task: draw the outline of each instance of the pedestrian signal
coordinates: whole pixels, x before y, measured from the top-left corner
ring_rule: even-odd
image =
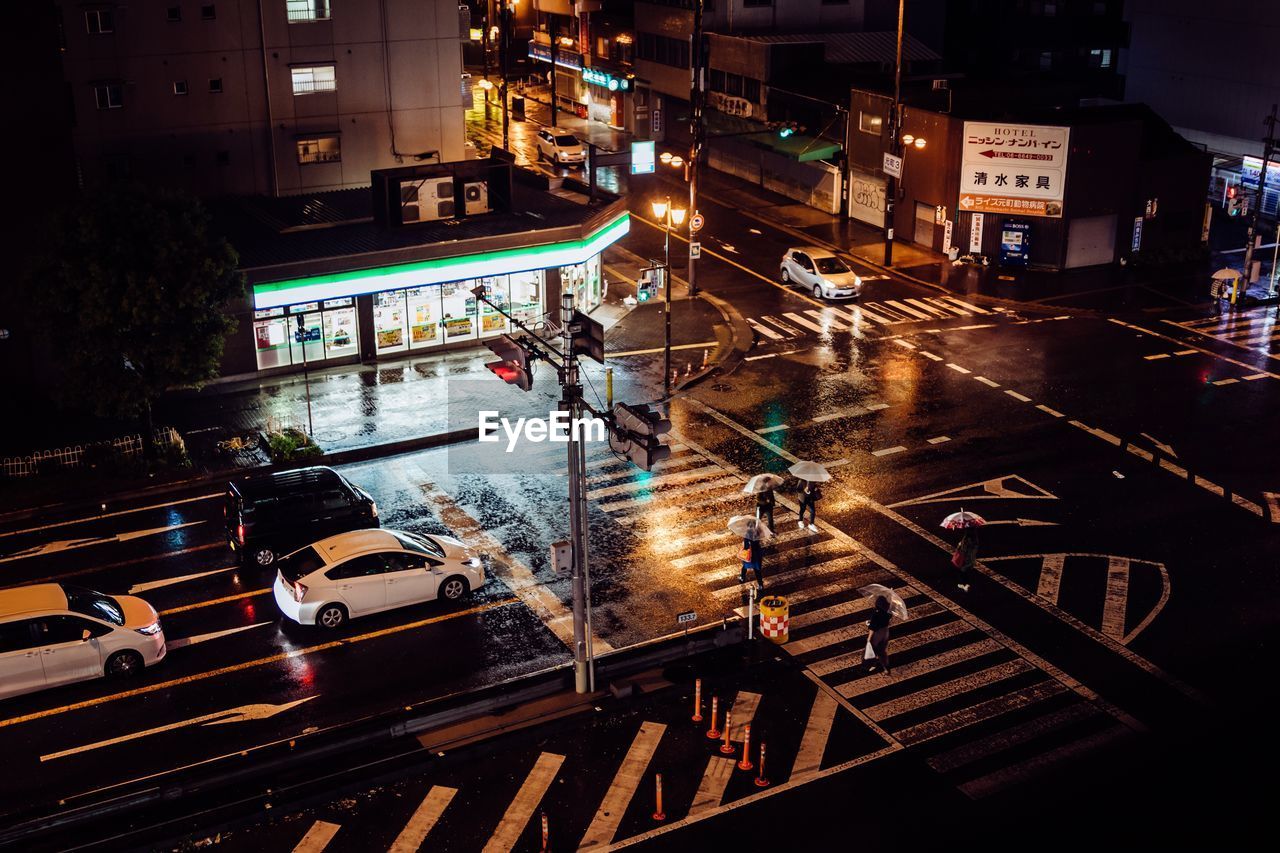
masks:
[[[605,360],[604,349],[604,329],[601,323],[584,314],[580,311],[575,311],[571,328],[572,342],[572,350],[575,355],[584,355],[602,364]]]
[[[1227,188],[1227,199],[1226,208],[1228,216],[1239,216],[1243,214],[1245,210],[1244,202],[1245,202],[1244,196],[1240,193],[1237,186],[1232,186]]]
[[[497,338],[486,341],[486,345],[500,360],[486,363],[485,367],[507,383],[514,385],[525,391],[530,391],[532,383],[532,375],[529,363],[529,353],[525,344],[509,335],[503,335]]]

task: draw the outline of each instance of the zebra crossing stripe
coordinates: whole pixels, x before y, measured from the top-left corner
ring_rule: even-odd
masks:
[[[340,825],[317,819],[312,825],[308,831],[293,849],[293,853],[321,853],[341,828]]]
[[[789,320],[796,323],[801,326],[815,332],[822,333],[826,331],[820,326],[794,312],[786,312],[782,315]]]
[[[894,737],[905,745],[913,745],[951,733],[967,727],[1038,703],[1067,692],[1066,686],[1056,681],[1046,680],[906,728],[894,732]]]
[[[879,722],[910,711],[916,711],[943,700],[954,698],[994,683],[1028,672],[1038,671],[1021,657],[991,666],[973,673],[867,708],[862,709],[868,716]]]
[[[790,336],[797,336],[801,333],[796,329],[790,326],[772,315],[765,315],[761,317],[762,320],[772,324]]]
[[[821,312],[815,309],[809,309],[804,312],[808,315],[838,331],[848,331],[850,327],[834,317],[838,316],[844,319],[846,315],[838,314],[832,310],[831,316],[825,315]]]
[[[935,641],[962,635],[977,630],[963,620],[953,620],[937,627],[901,636],[894,636],[891,640],[891,652],[896,654]],[[816,675],[824,677],[841,670],[862,664],[864,648],[810,664],[808,668]],[[897,623],[895,628],[903,624]]]
[[[696,579],[700,581],[711,581],[727,577],[740,569],[734,558],[741,549],[741,539],[732,539],[724,547],[706,552],[679,557],[670,562],[671,567],[677,569],[686,569],[703,564],[720,562],[722,567],[703,572]],[[806,529],[797,529],[791,528],[776,534],[771,543],[775,546],[811,536],[811,532]],[[827,539],[817,547],[809,550],[811,555],[815,552],[823,553],[837,549],[839,544]],[[726,531],[724,535],[729,538],[733,535]]]
[[[896,310],[905,314],[909,317],[914,317],[920,319],[932,319],[931,315],[920,311],[899,301],[891,300],[886,300],[885,304],[892,307]]]
[[[862,596],[816,610],[802,612],[790,618],[790,625],[792,629],[798,629],[862,611],[870,612],[874,600],[868,596]],[[897,589],[899,596],[905,599],[917,594],[909,585]]]
[[[598,503],[599,509],[612,514],[620,514],[620,518],[633,518],[644,513],[622,512],[626,510],[633,510],[638,507],[645,510],[652,505],[654,498],[651,494],[619,500]],[[703,481],[692,485],[676,488],[664,489],[661,494],[665,497],[675,497],[729,484],[740,485],[741,481],[731,475],[717,480]],[[739,489],[717,497],[693,503],[681,503],[682,508],[691,508],[720,502],[736,495],[742,497]]]
[[[893,682],[929,673],[950,665],[973,659],[986,654],[1000,651],[1005,647],[990,638],[985,638],[980,641],[956,648],[904,665],[894,667],[892,678]],[[836,686],[841,695],[851,699],[891,683],[889,678],[881,673],[874,675],[867,675]]]
[[[713,810],[720,805],[729,781],[732,777],[735,764],[734,758],[711,756],[689,810],[689,815],[693,816]]]
[[[992,312],[950,296],[941,297],[949,302],[959,306],[971,312],[984,315]]]
[[[1043,557],[1041,570],[1037,588],[1037,595],[1057,605],[1061,579],[1066,554],[1050,554]]]
[[[903,322],[899,319],[894,319],[874,313],[865,306],[859,306],[862,315],[873,321],[882,325],[891,325],[897,322]],[[876,309],[879,310],[879,305]]]
[[[866,625],[858,624],[834,629],[818,635],[798,640],[791,640],[786,646],[793,655],[799,655],[831,646],[845,641],[865,637],[867,633]],[[944,608],[936,602],[930,601],[910,609],[908,621],[941,612]]]
[[[937,772],[945,773],[987,757],[996,753],[1005,751],[1042,735],[1062,729],[1074,723],[1100,715],[1098,709],[1086,702],[1077,702],[1058,710],[997,732],[938,754],[928,759],[926,763]]]
[[[647,721],[642,724],[579,845],[580,850],[608,845],[612,842],[626,810],[646,772],[648,766],[666,729],[666,725]]]
[[[748,318],[747,321],[754,330],[773,340],[783,340],[786,338],[752,318]]]
[[[1122,557],[1110,557],[1108,563],[1108,571],[1101,627],[1103,634],[1118,639],[1124,638],[1125,608],[1128,597],[1130,574],[1130,560]]]
[[[457,792],[456,788],[438,785],[434,785],[430,789],[401,832],[389,848],[389,853],[416,853],[420,848]]]
[[[742,741],[744,728],[752,723],[762,698],[762,694],[745,691],[739,691],[735,698],[730,712],[733,726],[730,737],[731,741]]]
[[[872,566],[864,557],[855,555],[827,561],[813,566],[806,565],[776,574],[769,573],[767,562],[764,571],[769,588],[783,587],[795,581],[810,579],[839,572],[844,573],[852,568],[865,565]],[[803,600],[803,596],[811,593],[824,594],[884,580],[883,572],[877,570],[865,575],[855,574],[829,585],[787,593],[787,598],[793,602]],[[742,594],[742,589],[736,584],[711,591],[716,600],[736,598]],[[708,580],[727,579],[733,578],[733,569],[706,573],[715,576]],[[738,608],[743,611],[741,615],[745,615],[745,608]]]
[[[791,779],[814,775],[820,770],[821,763],[834,721],[838,705],[836,701],[823,690],[819,689],[816,694],[792,770]]]
[[[960,308],[948,302],[941,298],[932,297],[924,300],[932,305],[939,307],[947,311],[952,315],[970,316],[971,312]]]
[[[538,805],[542,800],[565,760],[565,756],[552,753],[542,752],[524,782],[504,814],[496,830],[483,849],[483,853],[508,853],[514,848]]]
[[[705,479],[723,471],[719,467],[713,464],[687,471],[661,475],[643,480],[634,479],[614,485],[591,489],[587,491],[588,498],[597,499],[642,490],[652,490],[667,485],[681,485],[700,479]]]
[[[1011,785],[1022,781],[1074,755],[1095,750],[1114,740],[1128,736],[1132,733],[1123,726],[1118,725],[1067,744],[1049,752],[1038,755],[1019,763],[1001,769],[958,786],[963,793],[974,799],[979,799],[997,792]]]
[[[915,298],[906,298],[904,301],[923,310],[932,315],[945,318],[949,318],[955,316],[957,312],[953,310],[949,312],[941,310],[937,307]]]

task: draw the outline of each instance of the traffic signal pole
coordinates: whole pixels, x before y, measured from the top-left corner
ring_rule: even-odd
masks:
[[[572,551],[571,589],[573,624],[575,689],[578,694],[594,691],[594,662],[590,647],[590,625],[588,591],[585,478],[585,452],[576,429],[571,428],[569,432],[568,455],[569,503]],[[562,391],[561,408],[569,413],[571,424],[576,423],[582,414],[582,388],[579,380],[577,359],[573,346],[574,298],[571,292],[561,294],[562,348],[564,361],[561,382]]]
[[[1275,132],[1277,119],[1277,105],[1273,104],[1271,114],[1263,122],[1268,125],[1268,133],[1264,141],[1264,148],[1258,184],[1246,234],[1246,244],[1244,262],[1244,290],[1247,294],[1248,285],[1252,280],[1252,268],[1258,223],[1264,196],[1266,176],[1269,162],[1274,153],[1276,146]]]
[[[696,240],[695,217],[698,211],[698,185],[700,156],[704,141],[703,108],[706,75],[702,45],[702,28],[703,0],[694,0],[691,60],[691,90],[690,105],[691,143],[688,161],[689,179],[689,241],[691,245]],[[692,249],[689,254],[687,266],[688,297],[692,298],[697,294],[696,259]]]
[[[900,137],[902,60],[904,28],[905,0],[898,0],[898,22],[897,26],[894,98],[889,117],[889,149],[891,154],[897,157],[901,157],[899,142]],[[898,191],[898,180],[892,175],[887,175],[884,228],[885,232],[884,265],[888,267],[892,266],[894,234],[894,213]]]

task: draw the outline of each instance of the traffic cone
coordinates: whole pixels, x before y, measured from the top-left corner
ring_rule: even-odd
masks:
[[[706,734],[707,737],[714,740],[719,738],[721,733],[717,727],[718,713],[718,696],[713,696],[711,708],[711,718],[710,727]]]
[[[691,720],[696,723],[703,721],[702,710],[702,680],[698,677],[695,682],[694,712]]]
[[[663,799],[662,774],[658,773],[655,777],[655,789],[656,805],[655,810],[652,816],[654,821],[664,821],[666,816],[663,810]]]
[[[736,766],[741,770],[747,771],[752,770],[754,766],[750,759],[750,741],[751,727],[749,723],[744,726],[744,744],[742,757]]]
[[[726,755],[731,755],[735,752],[735,748],[732,744],[730,739],[732,724],[732,714],[729,710],[725,716],[725,726],[723,732],[723,742],[719,749],[720,753]]]

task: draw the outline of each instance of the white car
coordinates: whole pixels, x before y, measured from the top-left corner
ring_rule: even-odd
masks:
[[[459,540],[445,536],[429,536],[384,529],[369,529],[337,534],[280,558],[273,596],[283,614],[299,624],[336,628],[352,618],[442,598],[453,602],[485,584],[485,573],[481,562]]]
[[[566,131],[555,128],[545,128],[539,130],[536,135],[536,141],[538,156],[547,158],[558,164],[583,164],[586,158],[586,150],[581,141]]]
[[[110,596],[72,585],[51,583],[0,590],[0,699],[68,683],[108,676],[130,676],[163,659],[166,653],[165,636],[156,610],[144,600],[133,596]]]
[[[783,256],[780,265],[780,276],[782,281],[812,292],[814,298],[856,298],[862,295],[863,281],[846,263],[830,251],[812,246],[790,248]]]

